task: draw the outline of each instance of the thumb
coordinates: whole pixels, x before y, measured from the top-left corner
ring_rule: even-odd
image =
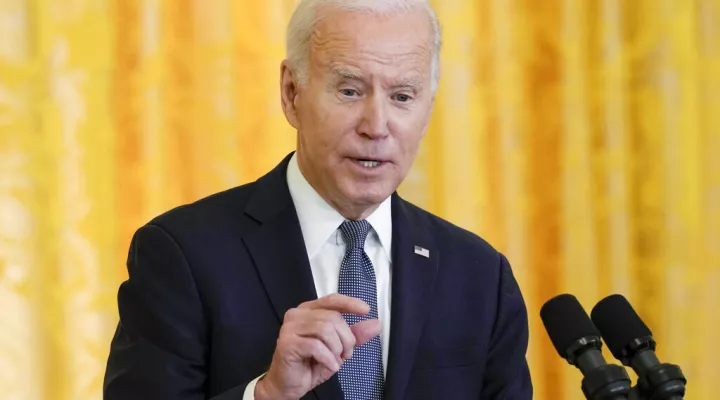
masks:
[[[354,335],[356,339],[356,347],[366,343],[373,338],[381,333],[382,327],[381,322],[377,319],[369,319],[357,323],[349,327]]]

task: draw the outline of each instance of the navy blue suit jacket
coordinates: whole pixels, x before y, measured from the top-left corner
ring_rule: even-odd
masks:
[[[111,344],[104,385],[105,400],[133,399],[240,400],[247,383],[268,370],[285,311],[317,297],[299,223],[286,181],[287,157],[278,167],[254,183],[228,190],[163,214],[138,230],[131,243],[127,264],[130,278],[120,286],[118,297],[120,322]],[[528,340],[527,311],[507,260],[482,239],[416,207],[394,194],[391,201],[393,222],[391,328],[385,400],[418,399],[532,399],[532,386],[525,357]],[[302,398],[320,400],[343,399],[336,375]],[[415,245],[429,250],[430,258],[414,253]]]

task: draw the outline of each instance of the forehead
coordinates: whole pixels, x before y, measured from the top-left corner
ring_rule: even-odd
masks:
[[[344,65],[370,71],[402,73],[406,70],[422,74],[429,74],[432,56],[432,27],[428,15],[421,10],[413,12],[388,15],[381,15],[355,11],[334,11],[324,14],[314,30],[310,47],[311,67],[326,70],[336,70]]]

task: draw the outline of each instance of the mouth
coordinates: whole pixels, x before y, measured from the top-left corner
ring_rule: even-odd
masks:
[[[380,160],[371,159],[363,158],[352,158],[352,161],[356,164],[364,168],[371,169],[377,168],[387,163],[387,162]]]

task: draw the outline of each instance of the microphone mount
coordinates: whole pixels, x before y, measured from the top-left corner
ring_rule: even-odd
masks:
[[[655,353],[656,342],[652,336],[645,336],[632,340],[621,352],[622,356],[620,360],[625,366],[630,366],[636,371],[645,371],[645,373],[638,376],[638,381],[635,388],[639,400],[682,400],[685,394],[685,386],[687,382],[679,366],[667,363],[660,363]]]
[[[568,349],[566,353],[567,361],[581,370],[584,376],[581,387],[586,398],[590,400],[625,400],[630,391],[631,382],[628,374],[622,366],[606,363],[600,351],[602,347],[602,340],[596,336],[588,336],[577,339]]]

